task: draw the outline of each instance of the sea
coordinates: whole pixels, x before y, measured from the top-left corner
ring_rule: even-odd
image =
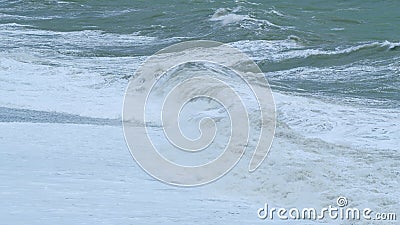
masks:
[[[335,0],[331,1],[309,0],[292,1],[288,0],[186,0],[130,0],[0,0],[0,224],[266,224],[397,224],[393,221],[332,220],[311,221],[307,220],[284,221],[277,218],[260,220],[256,211],[267,203],[272,207],[312,207],[321,208],[336,204],[336,199],[341,196],[346,197],[351,207],[370,208],[375,212],[394,213],[400,216],[400,5],[399,0]],[[215,182],[198,187],[176,187],[160,182],[145,172],[133,159],[125,142],[121,121],[124,94],[129,81],[135,78],[135,72],[151,55],[164,48],[182,41],[209,40],[225,43],[245,53],[258,65],[268,81],[274,97],[276,112],[276,128],[274,140],[268,156],[256,172],[248,173],[247,168],[249,160],[245,157],[230,173]],[[208,108],[200,109],[193,107],[196,112],[207,113]]]

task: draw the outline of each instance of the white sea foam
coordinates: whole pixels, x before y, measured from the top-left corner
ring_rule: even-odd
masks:
[[[116,78],[117,73],[124,71],[128,74],[132,74],[140,60],[136,58],[98,58],[81,60],[81,62],[75,61],[68,66],[68,63],[58,62],[64,65],[46,65],[34,63],[41,60],[28,53],[24,53],[20,55],[10,54],[0,54],[0,83],[2,87],[0,91],[2,98],[0,98],[0,105],[9,107],[47,111],[53,111],[69,113],[85,116],[108,118],[119,118],[121,110],[122,100],[126,80]],[[102,67],[106,70],[103,75],[100,73]]]
[[[400,111],[396,109],[390,109],[368,108],[341,104],[339,100],[329,102],[314,98],[275,93],[274,95],[278,114],[277,118],[278,122],[275,140],[269,155],[261,167],[253,173],[248,173],[247,165],[251,157],[251,152],[246,152],[243,158],[235,168],[222,179],[215,184],[218,190],[227,195],[244,196],[254,201],[267,202],[284,207],[325,207],[330,201],[334,205],[337,196],[349,196],[352,207],[373,207],[377,211],[389,211],[395,207],[397,202],[393,200],[400,196],[400,192],[392,190],[397,182],[399,163],[398,145],[400,141],[398,135],[400,130],[397,125],[400,121],[398,117]],[[203,104],[203,108],[192,106],[188,109],[192,120],[196,120],[207,115],[223,118],[223,111],[218,111],[218,105]],[[171,154],[166,154],[167,158],[173,161],[183,156],[179,151]],[[229,128],[229,123],[224,123],[222,118],[222,129],[218,130],[227,136]],[[257,114],[250,113],[250,121],[257,120]],[[191,121],[183,125],[197,128],[196,124]],[[207,86],[196,86],[196,88],[207,90]],[[160,141],[161,145],[165,147],[168,143]],[[185,79],[178,75],[175,79]],[[223,143],[216,143],[223,148]],[[189,93],[193,90],[183,90]],[[158,138],[163,139],[162,133]],[[185,161],[189,158],[180,158]],[[254,137],[251,136],[250,144]],[[390,196],[385,195],[390,192]]]
[[[246,19],[250,19],[250,17],[246,15],[238,15],[233,13],[229,13],[228,9],[220,8],[213,14],[210,20],[213,21],[221,21],[223,25],[226,25],[231,23],[235,23]]]
[[[158,40],[153,37],[142,36],[136,33],[130,34],[112,34],[97,30],[89,30],[65,32],[49,31],[29,28],[21,29],[22,25],[13,23],[11,24],[4,24],[0,25],[0,37],[4,43],[6,43],[9,48],[16,47],[31,46],[37,48],[44,47],[62,50],[78,51],[84,49],[108,47],[114,46],[117,47],[130,47],[148,45],[153,43]]]
[[[399,110],[390,111],[370,109],[360,109],[323,102],[319,100],[274,93],[278,114],[278,124],[274,142],[271,150],[266,160],[258,170],[251,174],[246,173],[246,163],[249,159],[249,155],[245,155],[236,168],[217,184],[225,192],[232,192],[242,196],[246,195],[261,202],[266,202],[279,207],[325,207],[330,201],[333,205],[337,196],[346,196],[351,199],[351,207],[372,207],[374,211],[392,211],[396,208],[397,200],[400,196],[400,192],[393,189],[397,182],[400,155],[397,147],[400,141],[397,135],[400,131],[396,125],[400,122],[398,118]]]
[[[265,59],[277,62],[284,60],[298,58],[307,58],[307,57],[324,55],[329,56],[354,53],[365,49],[366,50],[374,48],[385,48],[389,50],[400,46],[400,43],[386,41],[382,42],[374,42],[360,43],[354,46],[342,47],[338,47],[334,49],[330,49],[314,48],[307,47],[301,44],[297,41],[290,38],[286,40],[254,40],[250,41],[248,40],[235,42],[229,44],[240,49],[252,56],[254,60],[263,60]]]
[[[400,119],[398,116],[400,112],[398,109],[382,109],[376,108],[354,107],[330,103],[325,103],[319,100],[302,97],[282,95],[283,94],[275,94],[275,96],[281,104],[278,105],[279,118],[292,129],[308,138],[317,138],[329,143],[357,149],[367,149],[396,150],[400,139],[398,136],[400,129],[396,124],[400,123]]]
[[[253,18],[250,16],[246,14],[244,15],[238,14],[237,10],[232,10],[224,8],[220,8],[211,16],[210,21],[220,21],[222,25],[234,24],[235,23],[248,22],[252,23],[249,25],[262,24],[266,25],[270,27],[280,28],[284,29],[284,27],[275,24],[265,19],[261,19]],[[246,26],[246,24],[244,23],[242,24]]]

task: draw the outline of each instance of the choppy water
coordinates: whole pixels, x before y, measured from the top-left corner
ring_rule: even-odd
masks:
[[[134,57],[133,62],[141,56],[148,56],[163,47],[183,40],[208,39],[229,43],[242,49],[255,58],[268,76],[275,90],[308,95],[322,95],[368,105],[377,105],[390,108],[399,106],[399,62],[400,52],[399,33],[398,1],[346,1],[327,3],[308,1],[293,3],[281,1],[229,1],[225,2],[213,1],[175,1],[169,2],[133,1],[2,1],[0,11],[2,50],[3,57],[14,59],[13,54],[19,54],[19,57],[30,57],[33,65],[74,64],[80,63],[84,67],[90,67],[102,75],[110,75],[116,79],[131,75],[135,67],[132,61],[129,68],[114,68],[89,62],[91,60],[116,62],[118,58]],[[33,56],[41,58],[44,62],[34,62]]]
[[[180,41],[206,39],[228,43],[248,53],[259,65],[268,79],[276,97],[278,117],[277,139],[271,152],[283,152],[279,157],[272,154],[269,166],[277,165],[285,167],[278,157],[293,161],[293,171],[304,170],[308,173],[298,176],[300,184],[308,187],[325,186],[331,191],[344,189],[341,193],[355,194],[362,199],[372,191],[377,191],[373,198],[381,199],[377,206],[383,208],[398,204],[399,192],[392,188],[400,182],[399,168],[400,120],[400,18],[399,14],[400,2],[396,0],[373,1],[369,0],[329,1],[243,1],[106,1],[102,0],[68,1],[10,1],[0,0],[0,117],[0,122],[21,122],[21,116],[11,116],[6,114],[22,114],[24,123],[29,112],[52,115],[51,123],[82,123],[96,124],[120,118],[124,89],[135,70],[147,57],[164,47]],[[268,195],[277,202],[283,196],[289,196],[287,202],[292,203],[290,192],[300,194],[296,189],[280,191],[271,180],[266,184],[258,178],[253,182],[263,183],[264,188],[249,188],[264,194],[274,190],[279,197]],[[353,181],[350,188],[343,187],[350,181],[328,182],[342,176],[326,166],[337,167],[341,164]],[[383,178],[381,185],[367,180],[370,174]],[[306,154],[312,166],[299,159],[295,159],[297,154]],[[320,199],[334,198],[320,189]],[[323,167],[328,177],[311,168]],[[381,170],[365,172],[366,168],[377,168]],[[357,176],[348,172],[356,170]],[[355,192],[355,188],[361,188],[361,192]],[[289,176],[281,171],[282,177]],[[363,199],[360,204],[370,201]],[[81,122],[90,117],[89,122]],[[46,123],[46,118],[39,121]],[[387,166],[380,161],[387,161]]]

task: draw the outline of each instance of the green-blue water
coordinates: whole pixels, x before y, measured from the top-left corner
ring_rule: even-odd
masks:
[[[273,87],[277,90],[302,94],[336,97],[359,103],[384,107],[398,107],[400,99],[399,59],[400,55],[400,16],[399,12],[400,2],[395,0],[375,1],[366,0],[334,1],[177,1],[110,1],[98,0],[76,1],[21,1],[0,1],[0,23],[2,27],[0,50],[6,51],[24,48],[39,52],[54,51],[65,56],[78,57],[108,57],[147,56],[168,45],[185,40],[207,39],[230,43],[246,40],[250,41],[244,47],[241,42],[235,45],[253,56],[267,74]],[[129,35],[154,38],[152,41],[129,40]],[[18,34],[18,29],[22,32],[29,30],[29,34]],[[271,41],[260,45],[259,40]],[[290,71],[296,68],[303,68],[300,70]],[[13,30],[12,36],[7,30]],[[118,74],[125,77],[130,74]],[[78,32],[87,33],[82,35]],[[51,36],[60,37],[56,39]]]

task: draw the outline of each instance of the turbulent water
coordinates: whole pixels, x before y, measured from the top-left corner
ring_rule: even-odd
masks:
[[[277,132],[270,156],[259,171],[252,175],[233,175],[228,188],[221,184],[222,192],[266,198],[277,204],[294,206],[307,203],[325,205],[339,195],[348,195],[355,204],[391,211],[399,211],[400,153],[400,18],[399,14],[400,0],[302,1],[176,1],[114,1],[94,0],[56,1],[0,0],[0,123],[33,123],[86,124],[118,126],[125,87],[139,65],[149,56],[166,46],[186,40],[215,40],[234,46],[246,53],[256,62],[265,74],[274,93],[277,110]]]

